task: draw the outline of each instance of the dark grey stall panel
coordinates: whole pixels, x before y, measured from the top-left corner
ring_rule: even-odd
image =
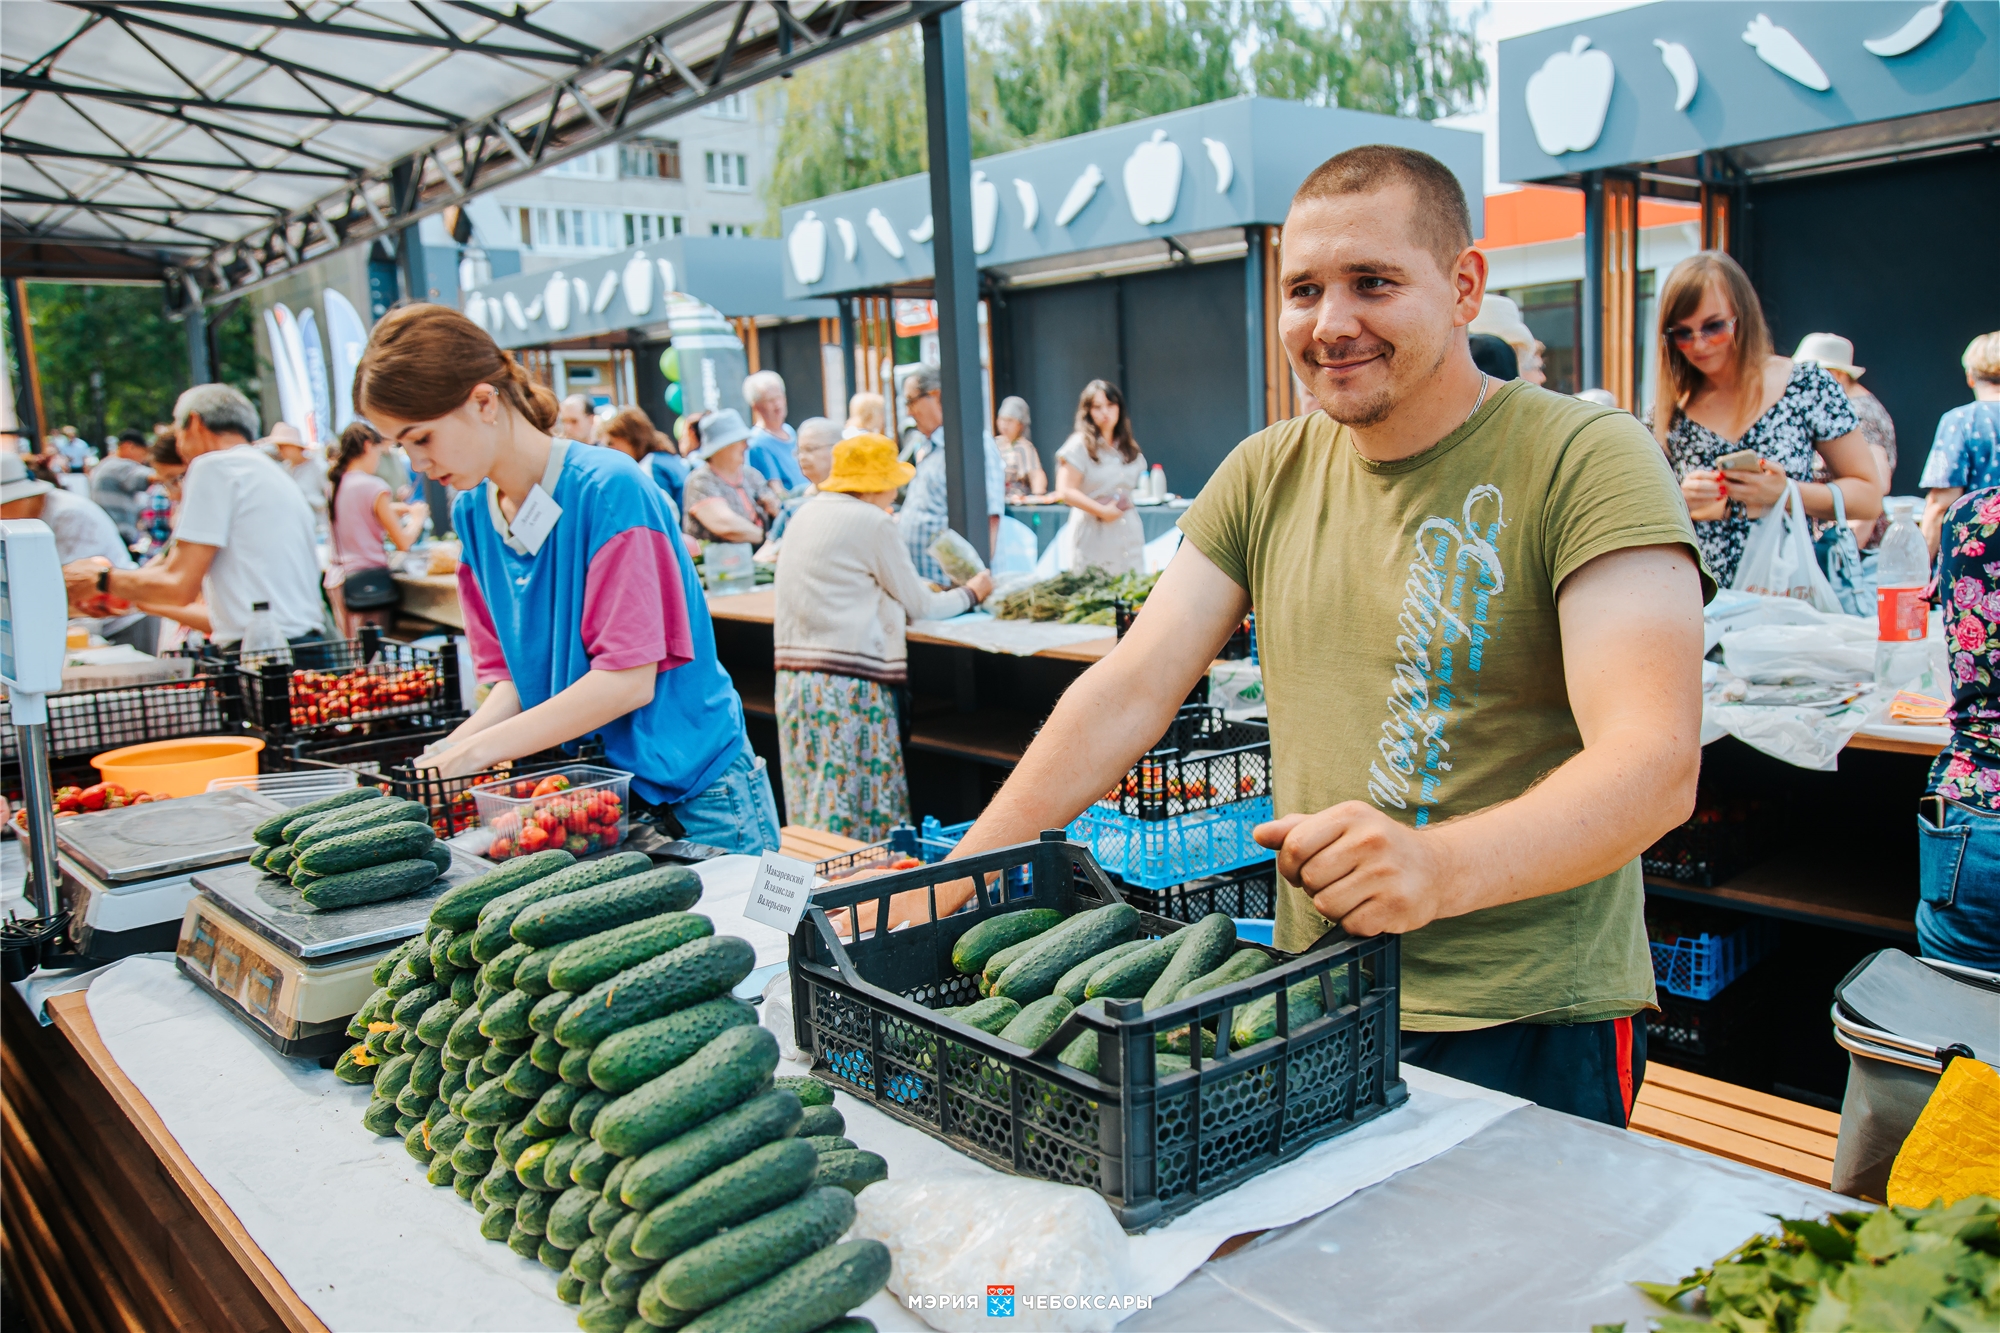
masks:
[[[1149,462],[1163,465],[1170,490],[1193,496],[1244,435],[1248,411],[1246,327],[1243,265],[1240,261],[1215,263],[1124,278],[1125,387],[1135,433]]]
[[[658,429],[671,435],[679,417],[667,405],[666,396],[670,383],[659,366],[660,358],[670,345],[666,340],[654,342],[635,342],[632,347],[634,359],[634,378],[637,403]]]
[[[1124,390],[1135,433],[1149,460],[1165,467],[1170,488],[1182,494],[1195,494],[1241,436],[1248,411],[1243,270],[1238,261],[1004,293],[996,313],[996,396],[1016,394],[1028,401],[1033,417],[1033,435],[1054,483],[1055,453],[1072,429],[1080,390],[1093,378],[1113,380]]]
[[[1994,244],[1994,219],[2000,216],[2000,153],[1988,150],[1850,173],[1846,172],[1752,187],[1750,218],[1751,272],[1770,322],[1776,352],[1788,356],[1804,333],[1831,331],[1852,339],[1865,385],[1881,399],[1897,425],[1898,457],[1893,490],[1913,494],[1941,413],[1971,400],[1959,358],[1971,338],[2000,326],[2000,245]]]
[[[796,323],[760,328],[758,336],[761,368],[778,372],[785,381],[788,401],[788,423],[795,427],[806,419],[824,414],[824,383],[818,320],[809,320]]]

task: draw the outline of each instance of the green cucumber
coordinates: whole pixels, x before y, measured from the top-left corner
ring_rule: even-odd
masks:
[[[571,1164],[571,1179],[574,1184],[588,1188],[594,1198],[601,1197],[602,1186],[614,1164],[620,1160],[592,1140],[577,1155]],[[576,1130],[573,1124],[572,1132],[587,1133],[583,1130]]]
[[[960,973],[971,976],[981,973],[992,955],[1009,946],[1043,933],[1059,925],[1064,919],[1061,913],[1048,908],[1030,908],[994,916],[979,922],[959,937],[952,950],[952,964]]]
[[[407,1090],[428,1098],[435,1098],[442,1081],[443,1070],[440,1057],[435,1048],[423,1047],[418,1050],[410,1072]]]
[[[615,882],[537,902],[518,915],[509,930],[515,939],[537,948],[560,945],[660,914],[685,911],[701,898],[701,879],[684,866],[670,864],[620,879]]]
[[[433,1186],[450,1186],[456,1178],[456,1173],[451,1164],[448,1154],[434,1151],[426,1172],[426,1182]]]
[[[665,1263],[654,1279],[657,1295],[670,1306],[689,1311],[706,1310],[760,1283],[837,1240],[852,1225],[857,1211],[851,1194],[842,1188],[815,1188],[794,1201],[692,1247]]]
[[[548,1215],[558,1196],[531,1187],[516,1204],[515,1226],[519,1229],[538,1236],[545,1236]],[[517,1177],[522,1168],[517,1168]]]
[[[497,1159],[497,1154],[490,1148],[480,1148],[467,1138],[463,1138],[452,1150],[451,1158],[454,1169],[462,1173],[484,1177]]]
[[[650,1269],[656,1262],[638,1256],[631,1248],[631,1241],[645,1215],[636,1212],[626,1212],[605,1236],[604,1252],[611,1266],[629,1271]]]
[[[558,1082],[547,1088],[540,1096],[531,1114],[544,1124],[553,1127],[567,1125],[570,1113],[576,1102],[586,1094],[584,1090],[568,1084]]]
[[[368,1053],[365,1043],[357,1043],[346,1050],[340,1055],[333,1072],[340,1081],[352,1084],[371,1084],[381,1063]]]
[[[312,907],[324,911],[396,899],[417,892],[436,880],[439,870],[430,860],[419,858],[390,860],[343,872],[326,874],[299,888],[300,896]]]
[[[476,979],[472,972],[455,968],[451,984],[451,998],[463,1008],[472,1004],[477,994]]]
[[[1100,1063],[1099,1032],[1086,1029],[1058,1054],[1057,1058],[1060,1063],[1093,1076],[1098,1073]],[[1077,1008],[1091,1010],[1102,1015],[1104,1006],[1102,1000],[1088,1000]]]
[[[528,1054],[529,1061],[537,1068],[552,1075],[559,1077],[560,1063],[564,1050],[552,1037],[545,1034],[537,1034],[534,1038]]]
[[[570,1178],[570,1166],[584,1145],[592,1141],[584,1136],[564,1132],[544,1160],[543,1171],[544,1187],[553,1192],[560,1192],[573,1184]]]
[[[429,1144],[433,1151],[452,1152],[462,1141],[467,1127],[465,1122],[453,1115],[447,1114],[430,1127]]]
[[[818,1152],[823,1155],[838,1151],[849,1151],[858,1149],[859,1145],[841,1135],[822,1135],[820,1136],[799,1136],[801,1140],[809,1144]]]
[[[460,1172],[454,1167],[453,1189],[460,1199],[469,1203],[475,1203],[477,1188],[481,1179],[480,1174]]]
[[[491,1042],[481,1057],[480,1064],[482,1071],[493,1077],[504,1075],[512,1066],[516,1056],[499,1042]]]
[[[428,1167],[430,1163],[432,1155],[425,1140],[425,1127],[420,1118],[411,1117],[416,1121],[404,1136],[404,1146],[409,1156]]]
[[[1086,998],[1117,998],[1140,999],[1172,962],[1175,954],[1188,937],[1188,930],[1184,928],[1153,941],[1148,948],[1135,951],[1110,963],[1091,977],[1085,988]]]
[[[1212,913],[1174,934],[1187,937],[1168,965],[1146,991],[1143,1000],[1144,1009],[1149,1012],[1171,1003],[1186,984],[1219,966],[1228,956],[1236,941],[1234,920],[1226,914]]]
[[[534,903],[636,874],[651,867],[651,859],[640,852],[621,852],[570,866],[499,895],[481,906],[474,934],[473,957],[483,962],[514,942],[509,930],[516,916]]]
[[[992,995],[993,988],[1009,966],[1015,961],[1042,944],[1052,935],[1063,928],[1059,926],[1052,931],[1041,933],[1019,941],[993,954],[988,960],[984,969],[979,975],[982,999]]]
[[[426,982],[407,992],[397,1000],[390,1016],[393,1023],[405,1029],[413,1029],[424,1014],[431,1006],[446,998],[449,991],[433,982]]]
[[[796,1095],[788,1089],[776,1088],[761,1094],[632,1159],[620,1184],[619,1199],[628,1207],[645,1212],[686,1189],[718,1169],[773,1141],[794,1135],[805,1116]]]
[[[467,1122],[466,1141],[483,1150],[493,1150],[497,1137],[497,1128],[492,1125],[480,1125]]]
[[[526,1186],[521,1184],[512,1167],[496,1152],[494,1164],[488,1170],[483,1185],[485,1197],[491,1202],[504,1204],[511,1210],[528,1191]]]
[[[612,1099],[610,1095],[598,1089],[592,1088],[583,1091],[571,1107],[567,1123],[572,1133],[588,1136],[597,1115]]]
[[[528,1231],[519,1224],[518,1211],[512,1228],[506,1238],[506,1243],[510,1249],[521,1256],[532,1260],[538,1257],[541,1239],[538,1233]]]
[[[1074,1007],[1065,997],[1051,994],[1029,1003],[997,1034],[1001,1039],[1034,1050],[1053,1034]]]
[[[368,1033],[368,1024],[374,1020],[377,1008],[386,1000],[390,999],[385,986],[377,989],[364,1001],[351,1019],[346,1029],[346,1034],[357,1039],[365,1039]]]
[[[546,997],[555,990],[548,980],[548,968],[560,950],[553,948],[538,948],[522,959],[515,969],[512,979],[514,987],[538,998]]]
[[[558,1278],[556,1292],[558,1299],[569,1305],[580,1305],[585,1296],[587,1287],[583,1279],[573,1272],[574,1258],[572,1255],[571,1267],[566,1269]]]
[[[463,1008],[454,1019],[444,1038],[444,1047],[449,1053],[470,1060],[482,1055],[487,1048],[488,1040],[479,1030],[479,1023],[484,1013],[476,1006]]]
[[[559,1079],[538,1068],[524,1054],[518,1057],[500,1081],[507,1091],[532,1103],[537,1100],[552,1087],[559,1084]],[[527,1132],[534,1133],[532,1124]]]
[[[750,1098],[777,1066],[778,1046],[774,1036],[760,1025],[727,1029],[679,1066],[622,1096],[598,1113],[592,1135],[607,1149],[622,1156],[635,1157]]]
[[[462,1007],[447,994],[423,1011],[415,1026],[416,1035],[420,1041],[429,1046],[442,1047],[452,1026],[463,1012]]]
[[[379,799],[382,795],[381,789],[370,786],[357,786],[283,811],[261,822],[252,830],[252,838],[263,846],[274,846],[282,841],[282,831],[294,821],[309,821],[361,801]]]
[[[593,1086],[588,1071],[588,1065],[595,1052],[595,1047],[566,1048],[559,1063],[558,1074],[563,1081],[585,1087]]]
[[[421,855],[423,859],[429,860],[441,876],[449,871],[453,864],[453,856],[449,847],[442,841],[432,843]]]
[[[603,1255],[603,1240],[593,1234],[576,1247],[572,1255],[569,1270],[588,1283],[597,1284],[608,1269],[608,1264]]]
[[[832,1105],[834,1096],[833,1089],[823,1082],[808,1075],[787,1075],[774,1078],[773,1086],[790,1090],[797,1095],[802,1105],[807,1108]]]
[[[483,1238],[492,1241],[504,1241],[513,1228],[513,1216],[512,1209],[496,1202],[490,1203],[481,1219],[480,1233]]]
[[[528,1025],[531,1031],[537,1034],[552,1034],[556,1022],[575,995],[565,991],[552,991],[539,997],[531,1008],[528,1019]]]
[[[513,976],[516,968],[532,951],[524,945],[514,944],[484,963],[477,974],[479,984],[494,992],[504,992],[513,989]]]
[[[866,1150],[856,1149],[830,1153],[819,1157],[815,1183],[820,1186],[838,1186],[856,1195],[869,1185],[887,1178],[887,1162],[880,1155]]]
[[[753,1328],[762,1333],[813,1333],[862,1304],[882,1288],[890,1276],[890,1250],[880,1241],[866,1239],[841,1242],[816,1252],[756,1286],[707,1311],[685,1326],[686,1333],[736,1333]]]
[[[1254,1000],[1236,1010],[1230,1036],[1231,1050],[1244,1049],[1275,1036],[1277,1031],[1276,998],[1275,994]],[[1320,979],[1315,976],[1294,984],[1286,989],[1289,1024],[1294,1029],[1306,1022],[1321,1017],[1325,1011]],[[1346,1004],[1345,969],[1332,973],[1336,1005]]]
[[[601,1281],[601,1290],[607,1302],[629,1311],[637,1306],[640,1289],[652,1277],[655,1270],[651,1268],[631,1271],[613,1268],[607,1272]]]
[[[264,867],[268,874],[286,875],[295,857],[295,852],[290,844],[281,844],[267,853]]]
[[[246,859],[247,864],[254,869],[262,870],[264,858],[268,855],[270,848],[260,844],[250,853]]]
[[[338,836],[296,853],[294,858],[300,868],[319,875],[334,876],[372,866],[419,857],[437,840],[429,822],[406,821],[388,824]]]
[[[615,1198],[600,1198],[590,1213],[589,1228],[592,1235],[601,1239],[607,1238],[620,1222],[632,1212]]]
[[[557,1140],[549,1139],[533,1143],[521,1152],[514,1164],[514,1176],[524,1188],[533,1192],[542,1192],[545,1188],[543,1165],[546,1158],[554,1150]]]
[[[808,1144],[796,1138],[784,1138],[768,1144],[721,1168],[648,1212],[632,1237],[631,1248],[637,1257],[667,1260],[730,1227],[792,1201],[811,1188],[820,1163],[819,1154]]]
[[[622,1333],[629,1321],[626,1311],[607,1300],[601,1292],[587,1296],[577,1316],[577,1324],[582,1333]]]
[[[554,1036],[566,1046],[595,1045],[616,1032],[728,992],[755,968],[755,955],[750,945],[737,937],[702,938],[620,973],[577,997],[558,1022]]]
[[[1074,1005],[1080,1005],[1085,999],[1085,988],[1091,976],[1118,959],[1149,946],[1153,941],[1147,937],[1128,941],[1081,961],[1060,977],[1053,993],[1062,995]]]
[[[458,931],[453,933],[447,952],[447,959],[454,967],[470,972],[478,967],[471,956],[472,937],[469,931]],[[448,927],[434,927],[442,930]]]
[[[538,1249],[536,1258],[544,1267],[558,1273],[566,1269],[572,1251],[553,1244],[545,1235]]]
[[[1158,1033],[1155,1041],[1156,1051],[1185,1056],[1190,1048],[1189,1027],[1185,1026]],[[1202,1052],[1205,1057],[1214,1055],[1216,1046],[1215,1034],[1207,1028],[1193,1025],[1200,1033]]]
[[[374,1081],[374,1092],[377,1097],[393,1100],[406,1086],[417,1056],[412,1054],[397,1055],[383,1062],[377,1071]]]
[[[796,1135],[802,1137],[844,1134],[846,1126],[841,1111],[830,1105],[814,1105],[805,1108],[802,1121]]]
[[[460,1107],[460,1115],[470,1123],[496,1125],[519,1120],[533,1104],[532,1099],[521,1097],[507,1089],[504,1080],[496,1078],[482,1084],[471,1092]]]
[[[575,857],[565,850],[550,849],[513,859],[500,868],[453,888],[441,897],[433,907],[429,920],[465,936],[464,950],[469,961],[471,946],[470,931],[477,921],[480,909],[501,895],[576,864]]]
[[[723,995],[671,1014],[627,1028],[608,1037],[594,1047],[588,1063],[589,1078],[595,1086],[611,1094],[625,1093],[672,1069],[729,1028],[757,1024],[756,1009],[732,996]]]
[[[533,1035],[527,1021],[535,999],[523,991],[509,990],[482,1010],[479,1031],[490,1039],[532,1039]]]
[[[382,801],[359,804],[334,816],[327,817],[302,830],[292,841],[296,853],[301,853],[332,838],[386,824],[404,822],[428,822],[428,811],[422,804],[405,799],[386,798]]]
[[[502,1161],[510,1171],[518,1160],[519,1155],[537,1139],[525,1133],[519,1116],[496,1136],[495,1149]],[[481,1123],[475,1120],[469,1123]]]
[[[1188,1056],[1165,1053],[1160,1053],[1155,1055],[1156,1077],[1162,1079],[1172,1074],[1184,1072],[1192,1066]]]
[[[633,1158],[619,1158],[606,1178],[604,1186],[601,1192],[606,1199],[615,1201],[619,1199],[622,1182],[634,1163]]]
[[[1062,928],[1039,939],[1035,946],[1009,964],[993,988],[993,994],[1025,1005],[1052,994],[1059,980],[1078,963],[1130,938],[1139,925],[1139,912],[1128,904],[1114,903],[1070,919]]]
[[[393,1100],[384,1099],[378,1096],[370,1102],[362,1117],[362,1123],[371,1133],[380,1136],[385,1136],[393,1132],[395,1120],[399,1117]]]
[[[1223,987],[1259,974],[1277,965],[1277,960],[1260,950],[1246,948],[1239,950],[1214,969],[1188,982],[1175,995],[1175,999],[1185,999]]]
[[[713,935],[713,923],[706,917],[695,913],[671,912],[647,918],[562,945],[547,972],[551,986],[579,994],[621,972],[697,939]]]
[[[413,1128],[421,1126],[421,1117],[403,1114],[400,1107],[396,1107],[398,1114],[393,1126],[393,1132],[396,1137],[405,1138]]]
[[[1021,1012],[1021,1006],[1014,1000],[996,996],[966,1007],[953,1016],[952,1020],[996,1035]]]

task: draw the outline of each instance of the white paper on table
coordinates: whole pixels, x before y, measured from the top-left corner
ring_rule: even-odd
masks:
[[[1009,655],[1028,656],[1042,651],[1115,636],[1115,628],[1107,625],[1087,625],[998,619],[980,610],[942,621],[917,621],[908,626],[911,633],[945,639],[977,650]]]
[[[111,1056],[140,1090],[193,1163],[296,1292],[330,1329],[575,1330],[576,1310],[555,1298],[555,1273],[479,1236],[479,1215],[449,1189],[431,1186],[397,1138],[373,1136],[360,1123],[370,1090],[340,1082],[314,1062],[280,1056],[166,961],[135,956],[108,969],[86,992],[91,1017]]]
[[[1129,1271],[1135,1295],[1161,1296],[1178,1285],[1231,1236],[1283,1226],[1322,1212],[1354,1193],[1441,1154],[1515,1108],[1529,1104],[1524,1100],[1404,1064],[1400,1071],[1411,1093],[1405,1105],[1261,1174],[1154,1231],[1130,1237]],[[844,1091],[836,1091],[834,1104],[846,1120],[846,1138],[885,1157],[891,1179],[949,1172],[998,1172]],[[885,1330],[920,1330],[929,1326],[885,1291],[857,1310]],[[805,1065],[794,1065],[779,1072],[805,1073]],[[993,1282],[1008,1282],[1007,1275],[994,1275]]]

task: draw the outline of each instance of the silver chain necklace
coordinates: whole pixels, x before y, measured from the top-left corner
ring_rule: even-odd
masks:
[[[1481,391],[1472,408],[1464,421],[1469,422],[1483,404],[1490,387],[1490,377],[1482,370],[1481,374],[1482,382]]]

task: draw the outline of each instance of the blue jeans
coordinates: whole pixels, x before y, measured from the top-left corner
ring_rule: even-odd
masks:
[[[709,788],[669,808],[683,826],[685,840],[752,855],[779,848],[779,824],[766,761],[756,756],[747,743]]]
[[[1921,956],[1990,971],[2000,971],[2000,817],[1947,800],[1943,804],[1943,828],[1919,813],[1919,876],[1920,900],[1916,921]]]

